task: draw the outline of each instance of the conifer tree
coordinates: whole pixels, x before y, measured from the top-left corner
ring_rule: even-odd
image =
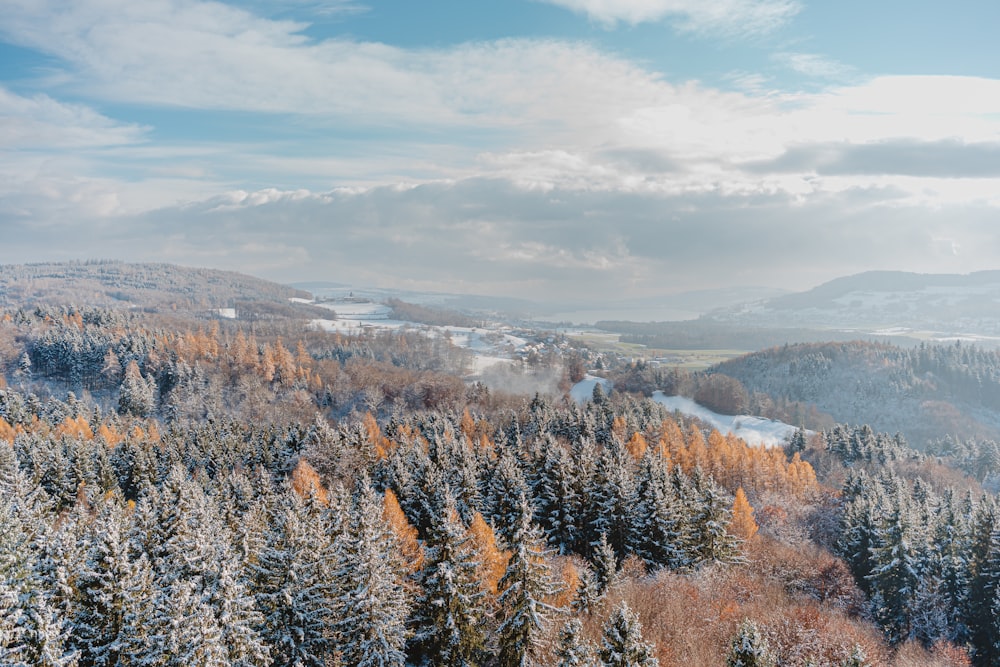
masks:
[[[639,546],[639,554],[650,567],[665,566],[671,569],[681,569],[687,567],[691,561],[688,555],[690,536],[685,515],[676,489],[671,481],[664,457],[658,452],[650,451],[644,458],[640,467],[636,533],[635,541]]]
[[[134,612],[139,595],[150,592],[137,590],[128,537],[129,527],[122,504],[114,498],[103,503],[88,534],[89,545],[83,569],[77,576],[73,623],[73,642],[80,652],[81,665],[116,665],[121,658],[121,648],[124,644],[128,616]]]
[[[594,582],[598,596],[603,597],[607,591],[615,582],[617,578],[618,566],[616,555],[605,535],[602,533],[599,540],[594,546],[591,561],[593,568]]]
[[[690,500],[694,500],[694,506],[689,510],[693,513],[692,528],[692,543],[696,562],[731,562],[737,559],[739,554],[736,540],[727,530],[731,517],[727,506],[714,482],[696,467],[691,477],[693,495]]]
[[[594,534],[603,534],[614,551],[619,562],[635,551],[638,498],[634,474],[632,470],[633,461],[619,438],[613,436],[598,458],[591,496],[595,512],[591,529]]]
[[[738,487],[731,513],[731,518],[729,529],[732,534],[744,542],[754,538],[759,528],[754,518],[754,512],[753,508],[749,503],[742,487]]]
[[[334,624],[338,650],[344,663],[361,667],[403,667],[405,662],[406,622],[409,611],[409,603],[405,591],[403,566],[398,560],[398,553],[391,530],[382,518],[382,498],[376,493],[367,477],[362,476],[358,481],[354,492],[348,531],[341,537],[336,570],[336,597],[333,601],[336,620]]]
[[[855,644],[850,656],[843,663],[843,667],[870,667],[867,657],[861,645]]]
[[[775,660],[770,650],[768,643],[756,623],[749,619],[744,619],[739,628],[732,642],[729,654],[726,663],[726,667],[771,667],[775,666]]]
[[[559,590],[548,565],[540,531],[532,522],[532,510],[526,495],[522,493],[518,502],[519,511],[512,540],[512,555],[503,578],[500,583],[501,594],[499,600],[504,618],[498,630],[499,643],[498,664],[502,667],[523,667],[539,664],[542,637],[549,617],[559,611],[545,601]]]
[[[592,614],[603,597],[598,585],[595,575],[590,567],[585,566],[579,570],[579,581],[572,604],[573,611],[586,614]]]
[[[555,654],[559,661],[556,667],[596,667],[594,649],[583,636],[582,622],[578,619],[572,618],[564,624],[560,632],[558,645]]]
[[[443,516],[435,517],[427,547],[427,558],[421,573],[421,593],[414,606],[413,621],[415,625],[411,654],[418,664],[448,667],[473,667],[481,662],[485,641],[482,623],[485,615],[484,595],[477,572],[479,566],[471,540],[459,520],[454,500],[449,495]]]
[[[294,494],[285,493],[285,505],[270,518],[270,527],[264,544],[253,565],[254,579],[253,588],[257,605],[264,618],[258,629],[259,635],[268,646],[275,666],[323,667],[333,648],[331,637],[335,620],[332,600],[335,595],[332,546],[328,538],[318,527],[318,522],[310,516]]]
[[[622,601],[604,625],[602,641],[598,653],[601,667],[658,667],[659,663],[652,647],[643,640],[640,623],[637,615]]]

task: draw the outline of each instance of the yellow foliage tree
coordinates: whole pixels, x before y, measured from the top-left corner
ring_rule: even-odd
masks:
[[[0,417],[0,440],[4,440],[12,444],[16,436],[16,431],[6,420]]]
[[[510,556],[510,552],[502,551],[497,547],[494,531],[478,511],[476,512],[467,530],[468,534],[480,560],[478,571],[483,590],[492,595],[496,595],[498,591],[498,584],[506,569]]]
[[[759,528],[754,518],[754,510],[747,500],[744,490],[741,486],[737,491],[732,510],[732,517],[729,526],[729,533],[746,541],[753,539]]]
[[[321,482],[318,474],[314,468],[304,459],[300,459],[291,474],[291,485],[294,492],[304,499],[312,496],[323,505],[327,505],[329,501],[328,494]]]
[[[383,436],[380,428],[374,416],[369,411],[363,416],[362,424],[375,457],[379,460],[385,459],[392,444],[388,439]]]
[[[98,428],[97,435],[103,439],[108,447],[115,447],[125,438],[115,430],[112,426],[102,423]]]
[[[422,547],[418,539],[418,530],[410,524],[398,501],[397,495],[390,489],[386,489],[383,500],[383,517],[396,537],[400,552],[408,570],[412,574],[417,572],[423,566],[425,555]]]
[[[648,448],[648,444],[645,438],[641,433],[637,431],[632,436],[626,444],[626,448],[635,460],[641,460],[645,454]]]

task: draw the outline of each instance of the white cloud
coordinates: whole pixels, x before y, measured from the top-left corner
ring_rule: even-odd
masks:
[[[770,32],[784,24],[801,10],[801,4],[795,0],[552,0],[540,0],[584,14],[597,21],[609,26],[621,23],[635,25],[641,23],[669,20],[677,27],[686,31],[727,36],[754,35]]]
[[[774,61],[792,70],[804,75],[815,78],[836,80],[845,78],[855,72],[848,66],[819,54],[788,52],[780,52],[772,55]]]
[[[0,149],[54,149],[67,150],[133,144],[143,140],[147,129],[132,124],[120,123],[104,116],[84,105],[63,103],[43,94],[26,97],[17,94],[0,85]]]

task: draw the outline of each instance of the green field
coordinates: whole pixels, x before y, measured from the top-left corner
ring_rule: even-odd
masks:
[[[570,339],[586,345],[592,349],[601,352],[610,352],[650,360],[655,360],[668,367],[675,367],[690,370],[699,370],[744,354],[751,350],[723,349],[665,349],[651,348],[638,344],[620,342],[620,334],[603,332],[587,332],[567,335]]]

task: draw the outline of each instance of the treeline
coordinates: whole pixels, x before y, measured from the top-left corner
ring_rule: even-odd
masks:
[[[621,321],[599,321],[595,326],[602,330],[621,334],[621,342],[644,345],[652,349],[711,350],[754,350],[783,345],[791,341],[805,341],[816,342],[836,340],[849,341],[857,336],[853,334],[826,330],[793,328],[771,328],[739,325],[705,318],[690,321],[644,323]]]
[[[83,306],[107,306],[117,304],[138,304],[145,308],[192,309],[231,307],[235,301],[288,303],[288,297],[308,297],[308,293],[239,273],[207,269],[180,267],[167,264],[143,264],[104,260],[82,262],[44,263],[16,265],[0,265],[0,306],[17,308],[38,303],[53,304],[79,304]]]
[[[392,318],[400,320],[414,322],[433,326],[482,327],[483,321],[449,309],[432,307],[403,301],[399,299],[391,298],[386,303],[392,310]]]

